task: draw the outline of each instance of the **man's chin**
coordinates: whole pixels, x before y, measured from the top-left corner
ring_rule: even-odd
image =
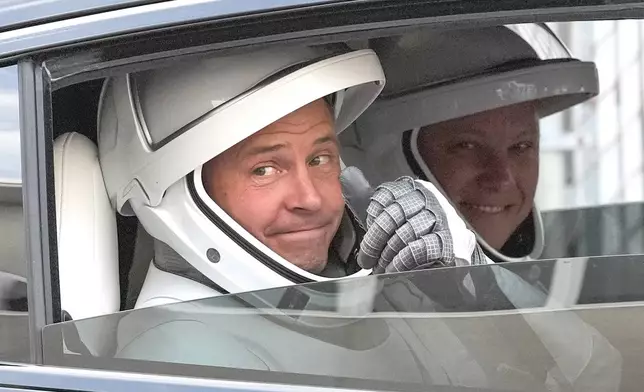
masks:
[[[326,266],[327,262],[327,255],[323,258],[317,258],[305,260],[298,260],[292,263],[298,267],[310,273],[315,274],[319,274],[323,271]]]
[[[482,239],[483,238],[487,244],[498,251],[502,248],[511,236],[512,232],[508,232],[498,233],[499,232],[492,233],[484,231],[478,233]]]
[[[496,249],[499,250],[509,238],[514,230],[510,228],[512,223],[508,223],[507,220],[500,217],[483,219],[479,217],[473,217],[475,218],[467,217],[467,222],[473,227],[475,232],[482,238],[484,239],[487,244]]]
[[[324,269],[326,267],[328,255],[326,251],[323,255],[311,254],[310,249],[305,256],[301,253],[297,254],[281,255],[283,258],[292,264],[310,273],[317,274],[321,273]]]
[[[328,258],[329,241],[324,238],[317,238],[313,241],[284,241],[284,238],[279,238],[281,241],[267,241],[268,248],[269,247],[287,261],[296,266],[310,273],[317,274],[323,271],[326,266]]]

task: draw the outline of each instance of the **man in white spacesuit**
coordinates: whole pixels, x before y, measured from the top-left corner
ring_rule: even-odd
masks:
[[[577,60],[545,24],[524,24],[449,31],[421,30],[404,35],[374,39],[370,43],[382,62],[387,78],[387,84],[378,100],[358,119],[354,127],[339,135],[348,153],[344,155],[347,164],[359,166],[371,182],[391,181],[403,174],[411,174],[435,184],[453,203],[471,228],[477,232],[479,242],[494,261],[509,261],[539,258],[544,245],[540,213],[534,202],[539,174],[539,120],[595,97],[600,91],[595,63]]]
[[[116,77],[106,81],[99,110],[99,152],[107,190],[114,207],[122,214],[134,214],[155,240],[155,256],[138,300],[137,307],[307,282],[370,274],[371,270],[358,265],[359,246],[367,226],[382,213],[373,209],[378,204],[391,219],[389,232],[368,231],[374,251],[390,250],[377,258],[391,262],[401,250],[407,263],[419,257],[430,263],[455,266],[456,260],[476,260],[480,257],[474,237],[438,192],[443,208],[432,191],[407,178],[377,188],[370,212],[365,210],[372,192],[356,168],[344,168],[336,135],[350,125],[378,95],[386,81],[376,54],[371,50],[352,50],[323,47],[300,47],[223,56],[210,56],[181,65],[180,71],[170,67]],[[453,238],[463,238],[464,247],[454,245]],[[448,215],[457,219],[448,225]],[[393,232],[406,223],[404,231]]]

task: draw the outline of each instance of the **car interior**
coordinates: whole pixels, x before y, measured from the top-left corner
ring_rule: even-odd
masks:
[[[113,213],[101,184],[101,174],[97,159],[96,136],[96,112],[104,78],[98,78],[56,88],[52,93],[52,104],[55,168],[59,271],[61,291],[71,290],[68,298],[96,295],[92,309],[83,309],[81,305],[64,303],[65,319],[75,319],[95,316],[133,308],[146,275],[153,252],[153,241],[134,217],[126,217]],[[542,258],[583,257],[623,253],[627,247],[630,253],[641,253],[644,248],[644,232],[634,216],[642,216],[642,204],[634,203],[569,209],[544,212],[544,223],[548,236]],[[598,227],[608,231],[625,232],[628,236],[615,235],[613,244],[592,240],[592,233]],[[368,40],[362,38],[344,42],[354,49],[368,47]],[[66,279],[77,282],[76,275],[83,276],[84,287],[65,284]],[[84,247],[73,245],[82,234]],[[10,230],[18,236],[21,230]],[[413,63],[414,67],[428,66]],[[17,254],[10,257],[18,258]]]

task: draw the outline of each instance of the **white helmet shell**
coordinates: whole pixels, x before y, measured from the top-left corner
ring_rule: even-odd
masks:
[[[378,54],[387,75],[387,85],[379,98],[342,137],[343,146],[358,146],[343,157],[348,164],[359,166],[370,182],[379,183],[412,172],[431,181],[444,192],[419,154],[416,145],[417,134],[421,127],[524,102],[535,102],[539,118],[562,111],[598,95],[599,83],[595,64],[574,59],[568,50],[547,26],[542,24],[524,24],[456,30],[418,30],[410,34],[373,40],[370,45]],[[534,235],[532,250],[523,256],[508,256],[496,251],[478,236],[486,251],[497,259],[507,261],[539,257],[543,248],[543,232],[540,214],[536,205],[531,213]],[[403,134],[411,140],[404,146]]]
[[[373,102],[384,86],[385,78],[378,58],[372,50],[340,51],[330,47],[292,47],[239,54],[212,56],[180,62],[170,67],[114,77],[105,83],[99,106],[98,126],[100,159],[108,194],[116,210],[125,215],[135,214],[150,235],[169,246],[224,292],[239,292],[327,279],[303,270],[285,260],[255,238],[228,215],[208,196],[201,181],[201,166],[224,151],[293,111],[320,98],[333,96],[337,133],[346,128]],[[366,275],[370,271],[358,271],[358,275]]]

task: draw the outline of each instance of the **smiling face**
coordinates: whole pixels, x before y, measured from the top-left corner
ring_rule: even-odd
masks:
[[[209,195],[244,228],[286,260],[309,272],[318,273],[326,266],[329,246],[339,226],[344,209],[344,205],[339,178],[340,174],[340,160],[333,119],[326,103],[322,100],[317,100],[284,117],[219,155],[204,166],[203,182]]]
[[[418,138],[418,149],[424,161],[452,201],[477,232],[495,249],[500,249],[519,225],[529,214],[532,208],[538,177],[539,126],[535,108],[531,102],[493,110],[429,126],[422,129]]]

